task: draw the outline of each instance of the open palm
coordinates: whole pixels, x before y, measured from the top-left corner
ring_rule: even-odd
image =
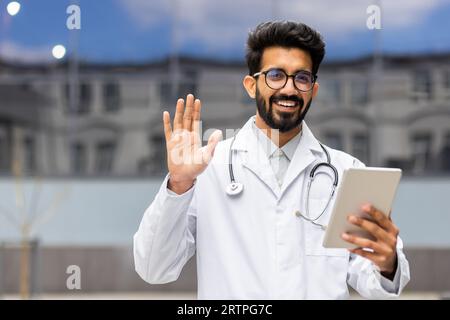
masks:
[[[216,145],[221,139],[221,131],[217,130],[211,135],[206,146],[202,146],[200,132],[201,120],[200,122],[201,102],[199,99],[194,99],[194,95],[188,94],[186,101],[186,107],[183,99],[178,99],[172,128],[169,112],[165,111],[163,116],[165,137],[166,141],[168,169],[170,176],[169,184],[183,184],[187,186],[192,184],[196,177],[204,171],[212,158]]]

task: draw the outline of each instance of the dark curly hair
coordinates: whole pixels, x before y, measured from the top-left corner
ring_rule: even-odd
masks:
[[[320,33],[308,26],[302,23],[298,23],[290,21],[272,21],[259,24],[254,30],[250,31],[247,42],[246,55],[246,60],[250,75],[252,75],[260,70],[261,66],[261,61],[264,49],[274,46],[278,46],[288,48],[298,48],[306,51],[310,54],[312,61],[312,73],[317,74],[320,64],[325,56],[325,44]]]

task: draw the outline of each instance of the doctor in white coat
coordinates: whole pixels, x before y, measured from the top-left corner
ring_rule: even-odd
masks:
[[[316,75],[325,53],[325,46],[319,33],[304,24],[284,21],[262,23],[249,34],[246,57],[249,71],[243,82],[248,94],[256,100],[257,112],[233,138],[222,141],[220,131],[213,132],[206,146],[201,147],[200,128],[201,102],[190,94],[185,101],[179,98],[172,126],[168,111],[163,116],[166,140],[169,172],[150,206],[145,212],[138,230],[134,236],[134,258],[136,271],[146,281],[155,285],[177,280],[184,265],[196,252],[199,299],[344,299],[349,297],[349,285],[362,296],[371,299],[397,298],[410,278],[408,262],[403,252],[398,228],[387,216],[369,204],[361,208],[372,216],[372,222],[349,214],[349,221],[369,231],[374,237],[373,241],[349,234],[342,235],[345,240],[356,245],[356,250],[322,248],[324,230],[319,226],[327,224],[335,198],[326,206],[333,181],[332,170],[324,166],[314,181],[309,197],[309,210],[306,214],[306,192],[310,172],[316,164],[327,161],[327,154],[340,177],[346,168],[364,166],[361,162],[348,154],[321,145],[303,120],[319,88]],[[229,190],[231,179],[244,188]]]

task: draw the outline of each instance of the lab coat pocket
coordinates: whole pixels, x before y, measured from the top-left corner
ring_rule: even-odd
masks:
[[[309,299],[334,299],[348,297],[348,288],[346,282],[349,263],[349,251],[346,249],[324,248],[322,244],[325,234],[325,230],[307,221],[304,222],[305,244],[305,267],[308,273],[308,278],[307,280],[309,289],[308,296]],[[315,200],[311,199],[312,208],[311,213],[313,218],[319,214],[326,204],[326,200]],[[331,209],[329,207],[322,217],[315,222],[327,226]]]
[[[305,220],[305,247],[307,255],[318,256],[325,256],[348,257],[349,253],[347,249],[324,248],[322,244],[324,239],[325,231],[320,227],[310,222]],[[317,217],[321,213],[325,206],[328,200],[316,199],[310,199],[310,214],[312,218]],[[324,213],[316,222],[322,225],[327,225],[329,219],[329,215],[331,211],[331,207],[329,206]]]

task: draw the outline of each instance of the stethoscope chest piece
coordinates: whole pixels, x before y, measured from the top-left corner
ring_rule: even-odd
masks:
[[[226,193],[231,196],[235,196],[239,194],[243,191],[243,184],[238,182],[233,182],[229,184],[226,189]]]

